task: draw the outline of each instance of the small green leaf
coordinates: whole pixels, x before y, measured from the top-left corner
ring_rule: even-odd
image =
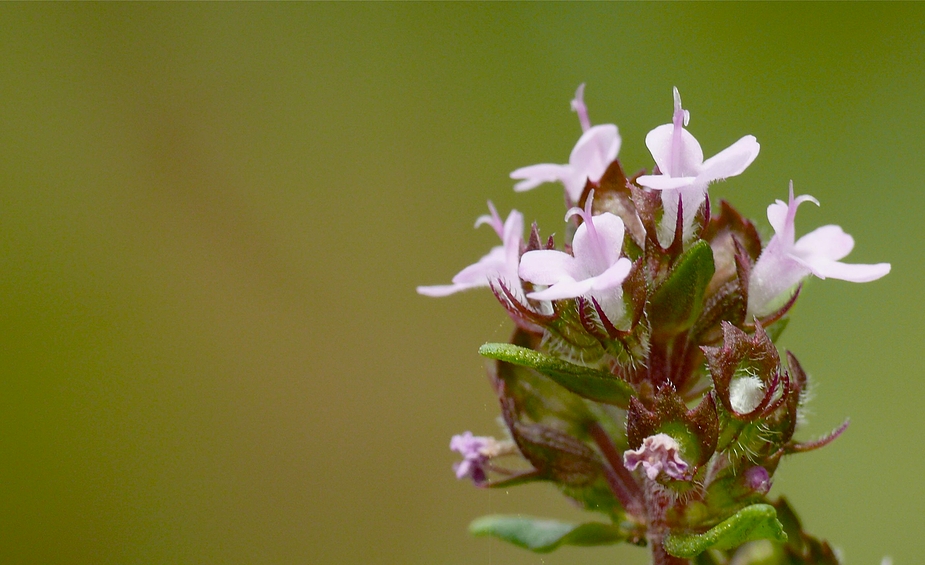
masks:
[[[651,326],[655,331],[673,334],[689,328],[696,320],[702,309],[705,289],[713,276],[715,269],[712,250],[708,242],[702,240],[695,244],[678,259],[665,281],[654,291],[648,310]]]
[[[750,541],[765,539],[781,543],[786,542],[788,537],[776,515],[774,507],[767,504],[756,504],[744,508],[726,520],[702,534],[669,534],[664,540],[663,544],[666,551],[671,555],[682,558],[692,558],[711,548],[723,550],[732,549]]]
[[[572,524],[535,518],[499,515],[489,515],[474,520],[469,527],[470,533],[477,536],[493,536],[523,548],[539,553],[548,553],[563,545],[589,546],[614,544],[627,539],[626,533],[617,526],[598,522],[592,522],[581,524]]]
[[[634,395],[634,390],[629,384],[608,372],[577,365],[531,349],[504,343],[487,343],[480,347],[479,352],[483,356],[521,366],[533,368],[575,394],[594,401],[626,407],[630,397]]]

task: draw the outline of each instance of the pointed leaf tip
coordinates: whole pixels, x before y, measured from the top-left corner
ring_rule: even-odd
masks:
[[[516,365],[532,368],[575,394],[594,401],[625,407],[635,392],[629,384],[611,373],[574,364],[552,356],[531,349],[504,343],[486,343],[479,348],[479,352],[482,356]]]
[[[474,520],[469,527],[470,533],[477,536],[492,536],[537,553],[548,553],[563,545],[585,546],[610,545],[627,539],[627,534],[617,526],[603,523],[593,522],[581,524],[572,524],[549,520],[526,517],[498,515],[489,515]]]
[[[780,543],[786,542],[788,538],[773,506],[766,504],[756,504],[744,508],[732,516],[706,532],[701,534],[669,534],[663,542],[666,551],[673,556],[683,558],[692,558],[711,548],[723,550],[736,548],[747,542],[762,539],[766,539]]]

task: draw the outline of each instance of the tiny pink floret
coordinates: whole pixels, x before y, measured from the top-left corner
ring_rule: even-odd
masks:
[[[487,481],[488,464],[491,458],[512,452],[513,446],[510,441],[499,441],[492,437],[484,436],[474,436],[471,432],[467,431],[462,434],[454,435],[450,442],[450,449],[459,453],[463,456],[463,461],[455,463],[453,466],[457,479],[469,478],[477,485],[483,484]]]
[[[511,179],[520,180],[514,187],[515,191],[526,191],[548,182],[561,182],[564,186],[569,200],[573,203],[579,200],[588,180],[598,182],[608,167],[616,158],[622,142],[617,126],[613,124],[591,125],[583,98],[584,83],[578,89],[570,105],[578,115],[583,133],[571,152],[568,164],[540,164],[519,168],[510,174]]]
[[[631,471],[635,470],[641,465],[648,479],[654,481],[663,470],[670,478],[679,479],[685,479],[688,465],[679,455],[680,447],[677,441],[667,434],[660,433],[644,439],[641,447],[636,450],[627,450],[624,454],[624,463],[626,468]]]
[[[522,294],[522,288],[518,274],[519,263],[524,223],[523,214],[513,209],[503,223],[493,203],[489,200],[488,205],[491,214],[480,216],[475,223],[475,227],[486,224],[492,227],[502,241],[502,245],[494,247],[476,263],[467,267],[454,276],[451,285],[420,286],[416,289],[419,294],[434,297],[442,297],[473,288],[486,287],[499,280],[503,282],[516,294]]]
[[[669,239],[673,235],[680,201],[683,207],[683,224],[685,228],[685,239],[689,236],[695,216],[705,200],[707,186],[713,182],[741,174],[757,157],[760,147],[754,136],[746,135],[711,158],[704,160],[702,148],[696,138],[685,129],[690,119],[690,113],[682,107],[678,88],[673,88],[674,108],[672,123],[659,126],[649,132],[645,141],[659,169],[659,174],[640,176],[637,181],[641,186],[662,191],[663,206],[665,211],[661,226],[664,238]]]
[[[632,266],[631,260],[621,256],[625,229],[621,218],[608,212],[592,217],[591,209],[593,193],[588,196],[585,208],[572,208],[567,212],[566,221],[574,215],[580,216],[583,221],[576,231],[572,244],[572,254],[554,250],[529,251],[522,256],[519,271],[521,278],[536,285],[545,285],[549,288],[532,292],[526,296],[536,300],[560,300],[583,296],[597,301],[612,323],[617,323],[623,315],[622,285]]]
[[[819,205],[816,199],[808,195],[794,197],[792,181],[790,182],[788,203],[778,200],[768,207],[767,216],[775,233],[752,269],[749,278],[748,303],[748,316],[762,316],[773,310],[782,294],[792,289],[807,276],[812,275],[822,279],[831,278],[855,282],[868,282],[881,278],[890,272],[890,263],[866,264],[849,264],[838,261],[850,253],[854,246],[853,238],[836,225],[823,226],[796,240],[795,235],[795,214],[800,204],[807,201]]]

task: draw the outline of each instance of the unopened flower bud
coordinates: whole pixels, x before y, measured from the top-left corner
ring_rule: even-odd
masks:
[[[746,487],[755,492],[761,494],[767,494],[771,487],[771,480],[768,472],[763,466],[755,466],[746,470],[744,474],[744,480]]]

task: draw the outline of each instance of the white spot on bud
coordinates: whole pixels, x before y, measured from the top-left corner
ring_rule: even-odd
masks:
[[[740,414],[747,414],[753,411],[760,403],[764,397],[763,383],[757,376],[751,375],[746,376],[734,379],[730,384],[730,401],[733,409]]]

